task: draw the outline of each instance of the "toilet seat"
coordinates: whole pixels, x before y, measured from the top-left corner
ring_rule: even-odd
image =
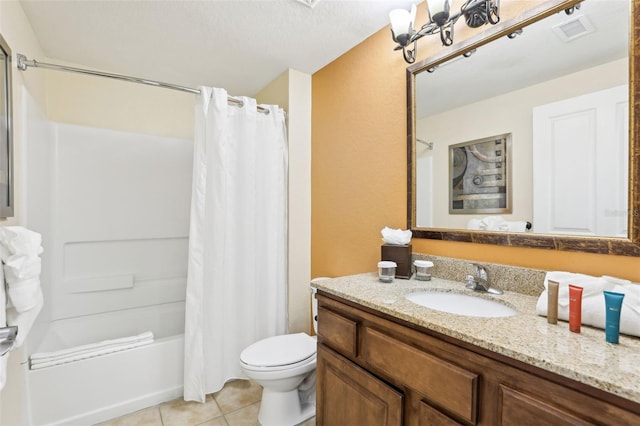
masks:
[[[290,334],[271,337],[261,340],[247,347],[240,355],[240,362],[247,368],[253,370],[278,370],[295,368],[311,361],[315,361],[315,357],[317,348],[315,339],[305,333]]]

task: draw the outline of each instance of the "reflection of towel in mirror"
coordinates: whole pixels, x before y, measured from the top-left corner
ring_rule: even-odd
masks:
[[[473,230],[499,231],[514,232],[526,232],[527,221],[507,221],[501,216],[488,216],[482,219],[469,219],[466,229]]]
[[[6,304],[6,295],[4,283],[4,275],[2,269],[4,268],[0,268],[0,327],[6,327],[6,314],[4,308]],[[3,389],[6,383],[7,369],[7,362],[9,355],[8,351],[4,356],[0,357],[0,391]]]
[[[548,280],[559,282],[558,299],[558,319],[568,321],[569,315],[569,283],[583,288],[582,303],[582,324],[604,329],[606,318],[605,301],[603,291],[612,291],[625,294],[620,322],[620,332],[629,335],[640,336],[640,284],[635,284],[630,281],[607,276],[597,277],[581,274],[558,271],[547,272],[544,283],[545,289],[537,300],[536,311],[538,315],[546,316],[548,308]]]

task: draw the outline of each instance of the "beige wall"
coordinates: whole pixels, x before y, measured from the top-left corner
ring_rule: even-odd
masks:
[[[40,73],[46,77],[47,100],[46,105],[47,116],[52,121],[145,134],[189,139],[193,139],[195,94],[190,93],[79,74],[59,71],[31,69],[29,73]],[[77,64],[69,64],[55,59],[55,63],[83,68],[87,68]]]
[[[375,270],[375,265],[380,255],[380,230],[385,226],[404,229],[407,223],[406,198],[407,159],[406,154],[406,66],[399,52],[394,51],[388,28],[384,28],[313,75],[312,168],[312,275],[344,275]],[[633,257],[613,256],[417,239],[413,239],[413,252],[552,270],[564,270],[599,275],[607,273],[640,282],[639,260]],[[512,18],[528,8],[545,3],[541,1],[502,0],[501,5],[503,21]],[[429,53],[444,49],[436,38],[427,37],[420,41],[418,60],[424,59]],[[472,33],[459,23],[456,29],[456,42]],[[426,21],[424,9],[420,6],[417,21]]]
[[[487,215],[450,215],[448,208],[448,149],[450,145],[482,138],[487,136],[512,133],[513,139],[512,147],[513,213],[501,215],[507,220],[531,220],[533,216],[533,201],[532,138],[533,118],[531,112],[534,107],[561,100],[609,88],[627,83],[628,59],[622,59],[613,62],[488,99],[416,121],[417,137],[427,141],[437,141],[432,151],[421,150],[421,155],[431,155],[433,159],[433,173],[436,178],[433,191],[434,223],[437,227],[466,228],[468,220],[472,218],[481,218]],[[490,119],[487,118],[487,111],[491,112]],[[463,126],[460,117],[465,117]]]
[[[310,168],[311,160],[311,75],[289,69],[261,91],[255,98],[261,103],[277,104],[287,111],[289,153],[289,177],[288,188],[289,192],[288,275],[288,324],[290,332],[308,332],[310,314],[309,305],[310,295],[309,290],[311,257],[310,252],[311,233],[310,228],[311,202]]]

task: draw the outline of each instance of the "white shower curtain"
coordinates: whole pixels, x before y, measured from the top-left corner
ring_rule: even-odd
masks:
[[[276,106],[267,106],[269,114],[258,112],[255,99],[241,98],[245,105],[239,107],[228,103],[226,90],[202,87],[195,109],[194,158],[185,325],[185,358],[184,399],[204,402],[206,394],[219,391],[227,380],[244,377],[239,362],[240,352],[250,344],[263,338],[286,332],[287,186],[287,148],[284,112]]]

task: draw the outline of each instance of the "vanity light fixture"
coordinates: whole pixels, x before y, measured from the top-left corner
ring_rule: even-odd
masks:
[[[488,23],[495,25],[500,21],[499,12],[499,0],[465,0],[458,13],[450,14],[452,0],[427,0],[429,22],[422,26],[419,31],[414,31],[414,26],[416,14],[416,4],[412,5],[411,10],[399,9],[392,10],[389,15],[391,23],[392,39],[398,44],[394,50],[402,49],[404,58],[407,63],[415,63],[417,48],[417,40],[427,35],[439,34],[443,46],[449,46],[453,44],[455,24],[460,17],[464,17],[467,25],[472,28],[477,28]],[[413,42],[413,47],[409,47]]]

